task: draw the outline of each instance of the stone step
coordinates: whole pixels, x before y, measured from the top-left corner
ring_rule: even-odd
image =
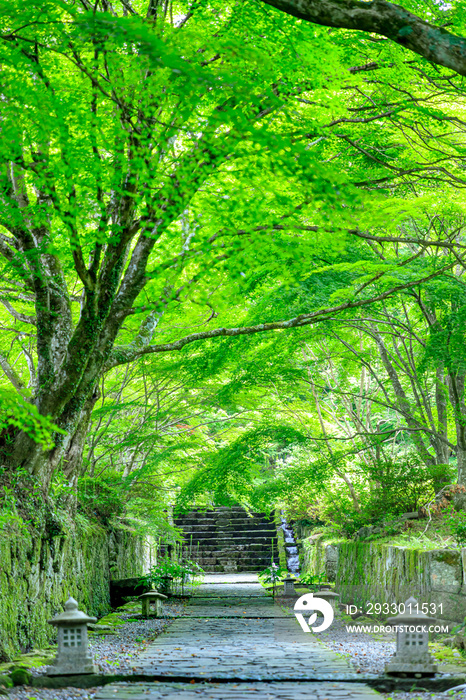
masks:
[[[255,511],[248,512],[243,507],[239,506],[225,507],[220,506],[214,509],[200,510],[199,511],[195,510],[177,514],[175,516],[176,518],[189,516],[204,515],[213,517],[217,517],[223,515],[238,514],[238,513],[247,517],[253,516],[270,518],[274,516],[263,513]]]
[[[266,567],[262,565],[257,566],[253,566],[245,565],[235,569],[230,566],[224,566],[220,564],[211,564],[203,568],[206,573],[227,573],[232,571],[240,573],[242,572],[246,573],[247,572],[255,574],[259,573],[265,569]]]
[[[277,533],[274,524],[246,523],[238,525],[230,525],[223,527],[212,525],[199,524],[191,525],[177,524],[178,527],[182,528],[183,532],[195,534],[222,532],[256,532],[260,531]]]
[[[200,550],[229,549],[243,551],[257,551],[259,552],[266,548],[274,546],[275,550],[277,543],[273,541],[264,539],[257,542],[257,540],[248,540],[244,541],[240,540],[217,540],[213,542],[204,541],[199,543],[199,547],[194,545],[191,547],[188,545],[184,545],[184,549],[187,551],[191,549],[194,551]]]
[[[268,552],[261,553],[255,552],[243,552],[228,550],[217,550],[215,551],[210,551],[200,552],[195,556],[192,557],[193,560],[197,560],[209,558],[229,557],[231,559],[248,561],[265,559],[270,560],[272,554]]]
[[[260,571],[270,565],[272,554],[278,562],[277,532],[273,521],[268,514],[256,513],[252,517],[241,507],[226,508],[222,507],[214,510],[185,513],[175,518],[175,523],[183,533],[184,539],[183,548],[185,555],[199,563],[205,570],[221,572],[236,571]]]
[[[264,565],[246,565],[236,568],[230,566],[216,565],[205,566],[205,570],[207,573],[212,572],[224,573],[234,571],[239,573],[244,572],[258,573],[262,571],[266,568]],[[270,563],[268,561],[268,566]],[[278,564],[278,560],[276,563]]]
[[[252,570],[257,571],[261,571],[267,568],[271,565],[271,560],[267,559],[256,561],[252,560],[248,561],[235,560],[228,558],[222,558],[220,559],[212,558],[200,559],[197,563],[206,571],[212,570],[212,567],[221,566],[226,570],[231,567],[238,571],[248,571]]]
[[[240,519],[258,519],[273,520],[273,518],[265,514],[257,513],[249,514],[244,511],[225,511],[221,513],[214,512],[212,511],[204,512],[198,511],[200,512],[193,512],[175,515],[174,520],[199,519],[217,520]]]
[[[243,510],[236,511],[232,509],[228,509],[223,511],[193,511],[185,513],[177,514],[173,517],[177,518],[198,517],[212,518],[216,519],[221,518],[237,517],[254,518],[254,517],[271,519],[271,517],[266,514],[255,512],[250,514]]]
[[[216,535],[211,533],[191,535],[190,533],[184,535],[184,541],[188,543],[192,542],[193,544],[199,542],[205,543],[228,542],[237,542],[243,544],[251,542],[264,543],[268,543],[271,541],[277,541],[277,537],[276,533],[264,533],[262,530],[257,533],[247,533],[241,532],[241,534],[236,536],[230,533],[226,534],[225,533]]]
[[[214,552],[202,552],[197,556],[192,559],[200,562],[202,560],[210,560],[222,558],[224,559],[228,558],[237,561],[243,561],[246,563],[250,563],[254,561],[270,561],[271,555],[267,552],[263,554],[242,552],[220,551]]]
[[[252,557],[260,557],[264,555],[269,556],[269,549],[263,547],[260,549],[224,547],[215,547],[211,548],[200,548],[199,551],[192,551],[189,558],[193,559],[199,556],[216,556],[220,552],[231,554],[232,556],[241,555]],[[278,548],[274,548],[274,552],[276,552]],[[187,550],[188,554],[189,550]]]
[[[215,526],[220,527],[232,527],[236,526],[240,527],[249,526],[253,528],[258,526],[267,527],[275,527],[275,525],[272,521],[257,519],[229,519],[224,522],[220,522],[216,520],[196,519],[191,519],[184,521],[173,521],[183,527],[193,526],[198,527],[202,526],[209,527]]]
[[[240,570],[246,566],[254,566],[260,570],[261,570],[271,565],[271,558],[267,556],[263,558],[235,558],[228,555],[223,555],[219,556],[214,556],[198,557],[195,561],[204,569],[208,568],[209,566],[227,562],[233,563]]]
[[[273,522],[267,520],[257,519],[249,519],[245,518],[239,519],[229,519],[224,521],[201,519],[194,519],[190,518],[185,520],[175,520],[174,522],[177,526],[182,528],[191,527],[198,528],[202,527],[210,529],[210,528],[215,527],[222,529],[227,527],[232,528],[238,527],[245,528],[254,529],[258,527],[275,528],[275,526]]]
[[[219,551],[215,552],[210,552],[200,553],[198,557],[193,557],[193,559],[199,561],[209,559],[214,559],[227,558],[233,561],[242,561],[246,563],[250,563],[256,561],[269,561],[271,557],[267,554],[259,555],[255,553],[235,552],[227,551]]]
[[[242,551],[227,549],[219,549],[215,550],[202,550],[197,553],[191,553],[188,558],[195,561],[201,558],[215,558],[220,556],[229,557],[233,560],[238,560],[249,561],[261,559],[270,559],[272,555],[272,552],[267,550],[262,553],[257,551]],[[277,550],[273,550],[275,555]]]

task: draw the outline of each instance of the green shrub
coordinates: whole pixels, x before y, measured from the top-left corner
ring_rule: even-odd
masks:
[[[466,511],[455,511],[451,509],[447,517],[447,521],[450,527],[450,530],[455,540],[456,544],[460,547],[466,547]]]
[[[284,578],[289,575],[287,569],[279,565],[272,562],[271,565],[259,573],[258,576],[262,583],[267,584],[272,584],[273,588],[273,594],[275,597],[275,588],[278,583]]]
[[[393,535],[398,533],[401,526],[398,521],[399,516],[407,512],[416,511],[434,496],[433,479],[441,474],[445,475],[445,469],[431,471],[414,456],[398,460],[387,460],[376,462],[353,469],[351,476],[358,503],[359,510],[350,495],[346,483],[336,482],[321,499],[321,513],[327,524],[331,525],[336,532],[350,538],[354,536],[363,526],[378,525],[383,528],[383,535]]]
[[[381,518],[387,514],[400,515],[406,512],[416,511],[426,501],[432,490],[432,478],[428,468],[414,457],[397,460],[386,460],[371,464],[367,466],[367,474],[371,481],[372,485],[368,499],[365,505],[365,510],[370,518]]]
[[[325,571],[322,571],[318,574],[312,574],[309,572],[299,575],[299,582],[307,585],[313,590],[317,591],[320,585],[325,581],[326,581],[327,575]]]
[[[446,486],[455,482],[456,481],[455,468],[453,465],[447,464],[437,464],[428,466],[427,470],[432,481],[432,483],[435,494],[437,494]]]
[[[141,582],[149,585],[153,588],[158,589],[164,587],[166,577],[171,576],[175,583],[180,583],[182,588],[189,578],[193,579],[200,578],[204,575],[204,571],[197,562],[185,559],[180,561],[174,561],[167,555],[159,560],[157,564],[150,569],[148,573],[140,578]]]

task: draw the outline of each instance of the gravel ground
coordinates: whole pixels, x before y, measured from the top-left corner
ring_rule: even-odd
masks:
[[[453,690],[442,693],[422,692],[424,693],[414,692],[400,692],[385,694],[380,695],[386,700],[460,700],[464,700],[466,696],[463,691],[455,692]]]
[[[25,686],[20,689],[15,689],[9,693],[9,700],[91,700],[100,688],[92,688],[87,690],[74,688],[66,688],[57,690],[39,689]]]
[[[90,643],[90,647],[101,672],[106,673],[130,674],[133,670],[133,661],[147,646],[151,642],[170,624],[171,619],[142,619],[128,622],[123,626],[118,628],[118,636],[93,637]],[[184,604],[174,603],[164,604],[164,615],[173,619],[183,614]],[[136,618],[135,613],[121,614],[121,619],[128,620]]]
[[[385,665],[396,651],[395,634],[371,634],[364,632],[347,632],[346,623],[338,614],[329,629],[314,635],[335,651],[349,657],[356,670],[363,673],[380,674],[384,672]],[[359,621],[350,621],[351,625],[357,625]]]

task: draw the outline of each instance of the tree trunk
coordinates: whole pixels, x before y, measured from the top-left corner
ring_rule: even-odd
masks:
[[[453,407],[456,431],[457,439],[457,454],[458,484],[461,486],[466,486],[466,408],[464,400],[465,384],[465,374],[457,372],[450,372],[449,377],[449,386],[450,400]]]
[[[70,487],[75,490],[78,476],[81,470],[82,459],[86,436],[93,408],[99,397],[99,392],[97,387],[88,398],[82,402],[83,406],[75,420],[73,425],[60,425],[60,420],[56,421],[59,427],[66,429],[66,434],[55,433],[55,447],[51,450],[45,450],[23,431],[19,431],[14,437],[11,450],[3,449],[5,456],[5,462],[13,469],[25,469],[40,482],[44,495],[48,492],[55,470],[61,465],[63,472],[70,481]]]
[[[66,477],[70,479],[70,486],[76,488],[78,476],[82,473],[82,469],[83,453],[93,408],[100,395],[99,387],[97,387],[87,400],[84,406],[75,432],[69,443],[67,448],[63,455],[62,462],[62,468]]]

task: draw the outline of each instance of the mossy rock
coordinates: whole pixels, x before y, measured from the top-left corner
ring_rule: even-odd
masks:
[[[446,551],[441,551],[436,553],[435,557],[437,561],[444,563],[449,566],[459,566],[460,560],[460,553],[453,551],[452,552]]]
[[[11,680],[15,686],[22,685],[30,685],[32,681],[32,674],[29,668],[21,667],[17,667],[11,671]]]
[[[90,636],[88,637],[98,636],[102,636],[111,635],[116,636],[118,635],[118,631],[114,629],[103,629],[101,630],[98,629],[94,630],[89,630],[88,635]]]
[[[138,599],[128,602],[123,605],[118,607],[116,611],[124,612],[128,612],[130,611],[139,609],[141,607],[141,603]]]
[[[13,682],[10,676],[8,675],[0,675],[0,688],[10,688],[14,686]]]
[[[120,626],[124,625],[125,623],[119,616],[117,613],[110,613],[104,617],[99,620],[99,624],[103,625]]]
[[[24,668],[35,668],[50,665],[56,655],[51,651],[39,650],[35,650],[32,652],[24,654],[15,658],[13,664],[9,667],[13,668],[18,666]]]

